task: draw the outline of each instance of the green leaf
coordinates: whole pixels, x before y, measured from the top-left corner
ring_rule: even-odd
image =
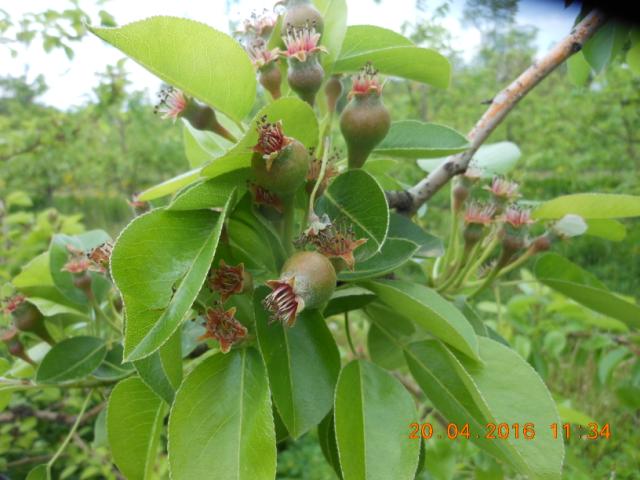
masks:
[[[46,354],[39,366],[36,375],[36,382],[41,383],[55,383],[78,379],[90,374],[99,366],[106,356],[106,345],[104,340],[99,338],[86,336],[79,336],[66,339],[53,346]]]
[[[519,148],[515,143],[505,141],[492,144],[482,145],[474,155],[470,163],[471,167],[479,170],[484,178],[490,178],[496,175],[503,175],[511,171],[521,156],[521,152]],[[435,159],[418,160],[418,166],[425,171],[430,172],[436,169],[447,160],[447,157]]]
[[[334,223],[347,225],[353,227],[356,238],[367,238],[367,242],[355,251],[356,260],[362,261],[380,251],[387,235],[389,220],[389,210],[385,195],[378,183],[371,175],[361,170],[349,170],[335,178],[316,205],[317,214],[327,214]]]
[[[42,464],[36,466],[31,469],[25,479],[26,480],[50,480],[50,476],[46,464]]]
[[[564,445],[562,441],[553,438],[549,425],[560,422],[554,401],[536,371],[514,351],[487,337],[479,337],[479,354],[482,366],[463,356],[456,355],[438,340],[426,340],[413,344],[405,351],[407,362],[415,379],[436,408],[451,422],[460,425],[469,424],[470,439],[479,446],[500,459],[513,465],[520,473],[541,479],[560,479],[564,454]],[[512,430],[506,439],[500,439],[495,433],[495,439],[486,438],[488,423],[505,423],[511,429],[516,422],[519,426],[518,439]],[[522,427],[530,422],[535,430],[535,437],[531,439],[524,438]]]
[[[26,264],[22,266],[21,272],[13,278],[12,283],[16,288],[21,289],[34,286],[54,286],[49,267],[50,264],[49,251],[41,253]]]
[[[535,209],[532,214],[535,219],[558,219],[563,217],[568,214],[573,214],[581,216],[586,220],[634,217],[640,216],[640,196],[621,194],[587,193],[581,193],[562,196],[546,202]]]
[[[267,369],[272,396],[281,418],[293,438],[298,438],[321,421],[332,408],[334,390],[340,369],[340,355],[334,339],[323,318],[316,310],[302,312],[293,328],[288,328],[279,323],[269,323],[269,316],[261,302],[268,292],[267,288],[263,287],[256,291],[254,302],[257,335],[260,347]]]
[[[585,234],[602,238],[612,241],[622,241],[626,236],[627,231],[625,225],[614,219],[591,219],[586,222],[588,227]]]
[[[640,328],[640,306],[630,302],[611,292],[594,276],[568,260],[556,254],[548,253],[541,257],[537,262],[534,269],[535,276],[539,281],[579,303],[593,310],[621,321],[632,327]]]
[[[319,134],[317,119],[313,110],[309,105],[296,97],[283,97],[262,108],[253,118],[244,136],[239,143],[222,155],[214,159],[203,168],[202,175],[206,177],[215,177],[224,173],[251,166],[251,159],[254,153],[252,149],[257,143],[258,139],[257,126],[262,117],[266,116],[269,122],[282,121],[284,134],[296,139],[309,149],[317,145]]]
[[[333,64],[339,55],[347,29],[347,7],[346,0],[313,0],[316,6],[322,15],[324,22],[324,29],[321,44],[327,48],[328,52],[322,59],[322,63],[326,71],[333,71]]]
[[[621,24],[613,20],[609,20],[600,28],[595,33],[584,45],[582,51],[584,56],[596,73],[598,73],[606,67],[622,48],[628,36],[628,31],[629,27]]]
[[[173,478],[186,479],[222,478],[240,480],[251,480],[274,479],[276,472],[276,443],[269,388],[265,368],[258,352],[251,348],[232,351],[228,354],[218,354],[206,359],[189,374],[178,391],[171,412],[169,422],[169,461]]]
[[[125,357],[127,361],[139,360],[151,354],[164,344],[179,327],[201,288],[214,256],[227,212],[226,206],[221,214],[205,210],[178,212],[156,210],[138,217],[125,228],[115,244],[111,260],[111,270],[114,280],[122,295],[126,312],[125,335],[124,339]]]
[[[372,361],[382,367],[390,370],[403,368],[406,364],[403,351],[409,343],[417,340],[416,330],[410,320],[378,302],[374,302],[366,306],[364,310],[367,316],[371,321],[367,337],[367,348]]]
[[[28,301],[34,304],[43,315],[48,317],[63,314],[81,316],[86,313],[76,305],[70,305],[67,299],[60,295],[59,296],[59,300],[54,301],[47,298],[43,298],[28,296]],[[53,290],[47,293],[41,292],[46,295],[48,293],[52,296],[58,297],[59,291]]]
[[[612,373],[620,362],[626,358],[630,353],[629,349],[623,346],[622,346],[608,352],[601,357],[598,362],[598,379],[601,385],[606,385],[611,376]]]
[[[627,63],[631,69],[636,75],[640,75],[640,42],[638,42],[629,49],[627,53],[626,60]]]
[[[341,468],[345,479],[382,480],[413,480],[418,461],[420,442],[410,439],[408,433],[409,425],[418,419],[413,399],[398,380],[381,368],[362,360],[357,360],[346,365],[341,372],[336,390],[334,414],[336,435]]]
[[[379,280],[361,283],[364,287],[379,295],[380,300],[399,314],[407,318],[437,338],[459,350],[473,359],[478,359],[478,340],[471,325],[457,308],[432,290],[421,285],[398,280]]]
[[[577,425],[581,425],[587,428],[589,423],[597,423],[593,418],[581,411],[569,407],[562,404],[558,404],[557,407],[559,415],[563,423],[572,423]]]
[[[65,297],[74,302],[80,304],[85,304],[89,302],[86,293],[74,285],[74,274],[62,270],[65,265],[71,258],[71,254],[67,247],[68,246],[72,247],[84,252],[88,252],[92,249],[110,240],[110,236],[105,232],[101,230],[93,230],[74,236],[70,236],[62,234],[57,234],[53,236],[49,249],[50,268],[51,276],[55,285]]]
[[[335,426],[333,414],[332,410],[322,421],[318,426],[317,434],[322,453],[329,464],[340,479],[342,479],[342,473],[340,468],[339,457],[336,438],[335,435]]]
[[[348,72],[359,71],[368,61],[372,62],[375,68],[384,74],[405,78],[431,84],[441,88],[446,88],[450,85],[451,66],[448,60],[434,50],[418,47],[405,37],[391,30],[371,25],[348,26],[340,54],[334,65],[334,72]]]
[[[200,179],[202,167],[198,167],[187,172],[185,172],[149,188],[140,193],[137,197],[138,200],[143,201],[148,201],[160,198],[174,193],[182,188],[191,184]]]
[[[586,60],[582,52],[578,52],[567,59],[567,71],[570,81],[576,86],[581,87],[586,84],[590,76],[591,68],[589,64]]]
[[[175,392],[178,388],[182,380],[182,362],[181,339],[182,332],[179,328],[165,344],[152,354],[134,363],[135,368],[140,376],[141,380],[156,394],[165,401],[168,405],[172,404],[174,398]]]
[[[109,398],[107,409],[107,432],[111,455],[118,468],[127,479],[136,480],[144,480],[154,478],[154,466],[157,456],[165,409],[161,399],[157,396],[137,377],[133,377],[120,381],[113,390]]]
[[[375,149],[375,153],[406,158],[427,158],[440,157],[461,152],[469,148],[469,143],[465,136],[450,127],[432,123],[426,123],[415,120],[405,120],[393,122],[387,135]]]
[[[97,369],[93,373],[94,376],[100,379],[109,380],[115,380],[130,375],[134,370],[133,364],[122,362],[123,356],[123,345],[117,342],[107,353],[103,361]]]
[[[244,193],[246,182],[250,174],[250,169],[241,169],[224,174],[212,179],[203,181],[189,185],[179,192],[168,206],[167,210],[179,211],[218,208],[223,208],[234,191],[237,190],[238,197]]]
[[[392,212],[390,215],[390,221],[388,235],[389,238],[399,238],[409,240],[419,245],[419,249],[416,253],[416,256],[425,257],[438,257],[444,255],[444,246],[441,239],[427,232],[421,227],[405,216]]]
[[[270,276],[278,273],[278,267],[287,257],[277,234],[269,222],[265,219],[255,210],[251,195],[245,194],[230,217],[227,227],[233,256],[238,262],[244,262],[246,267],[255,270],[262,270]],[[262,252],[256,256],[255,252]]]
[[[189,122],[183,119],[183,142],[186,156],[191,168],[196,168],[216,157],[222,155],[230,143],[221,137],[209,131],[198,130],[191,126]]]
[[[219,110],[235,120],[240,121],[248,114],[252,107],[256,96],[256,75],[250,59],[239,43],[227,35],[199,22],[186,19],[164,16],[157,16],[116,28],[88,28],[95,34],[120,50],[141,65],[169,84],[178,88]]]
[[[361,262],[357,262],[353,271],[345,270],[339,273],[338,279],[342,281],[353,281],[382,276],[395,270],[409,261],[418,250],[419,246],[415,243],[409,240],[393,238],[388,238],[384,243],[380,252],[369,258]]]
[[[64,295],[54,284],[50,269],[50,256],[48,251],[39,255],[22,267],[22,271],[12,279],[12,285],[22,293],[27,296],[28,300],[36,306],[44,316],[51,316],[63,313],[78,315],[84,315],[86,308],[75,303]]]
[[[323,315],[327,317],[350,311],[359,309],[375,299],[376,295],[368,290],[357,286],[348,285],[343,287],[336,289],[324,310]]]

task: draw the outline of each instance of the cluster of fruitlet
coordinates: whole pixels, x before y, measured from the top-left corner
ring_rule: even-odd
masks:
[[[319,218],[314,211],[314,200],[323,194],[331,178],[338,174],[336,155],[331,156],[321,147],[317,157],[297,139],[287,135],[287,126],[278,118],[261,117],[256,124],[257,141],[253,148],[249,188],[255,205],[273,210],[267,217],[274,221],[290,257],[283,265],[279,279],[267,282],[272,291],[263,302],[274,318],[290,327],[304,308],[316,308],[327,302],[335,289],[337,273],[344,268],[355,269],[354,250],[364,243],[365,239],[356,239],[353,229],[347,224],[336,225],[330,218]],[[255,14],[245,22],[239,36],[254,65],[259,82],[275,101],[284,91],[282,84],[286,80],[289,89],[314,109],[318,93],[323,86],[330,119],[335,112],[343,90],[339,73],[325,79],[321,55],[328,52],[322,41],[324,22],[322,16],[309,0],[287,0],[277,3],[285,9],[278,20],[267,13]],[[383,84],[373,66],[368,62],[352,79],[347,103],[340,115],[339,126],[347,147],[349,169],[361,168],[373,150],[389,132],[391,116],[382,101]],[[219,269],[215,269],[209,286],[220,294],[220,301],[204,312],[206,333],[202,338],[215,338],[220,342],[223,352],[246,335],[246,330],[234,317],[235,309],[225,311],[222,306],[229,294],[238,293],[230,290],[234,275],[239,278],[234,268],[223,264]],[[162,93],[157,111],[165,118],[183,118],[197,129],[210,131],[235,143],[233,135],[221,125],[212,109],[170,86]],[[309,197],[308,228],[294,241],[296,227],[294,210],[295,196],[303,187]],[[293,253],[294,243],[301,251]]]
[[[529,237],[530,226],[535,223],[529,210],[514,203],[519,196],[519,185],[500,177],[494,177],[490,185],[485,185],[482,190],[489,192],[489,200],[481,200],[472,198],[477,191],[474,187],[478,184],[482,173],[474,168],[469,168],[465,174],[455,181],[452,191],[452,233],[449,247],[439,267],[443,270],[442,274],[435,276],[438,291],[451,294],[463,290],[472,289],[469,296],[475,296],[492,284],[496,277],[506,274],[524,263],[533,255],[548,250],[554,240],[564,239],[584,233],[586,226],[583,219],[575,215],[569,215],[551,225],[544,233],[531,239]],[[459,226],[463,226],[461,235]],[[494,254],[499,246],[499,252]]]

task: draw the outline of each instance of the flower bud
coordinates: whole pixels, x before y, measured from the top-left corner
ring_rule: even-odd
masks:
[[[336,286],[336,272],[330,261],[323,255],[316,252],[302,251],[294,254],[285,262],[279,279],[266,282],[273,291],[263,300],[263,305],[272,315],[272,321],[280,321],[286,326],[290,327],[294,325],[298,314],[306,308],[319,308],[331,298]]]
[[[378,78],[377,73],[369,63],[362,69],[361,73],[354,77],[351,91],[349,95],[350,101],[342,112],[340,120],[340,128],[347,145],[349,168],[361,168],[371,152],[384,138],[390,129],[390,115],[383,103],[381,97],[383,87]]]
[[[304,183],[309,167],[309,155],[307,149],[297,140],[284,135],[281,122],[267,124],[266,117],[263,117],[258,125],[258,142],[254,148],[254,154],[252,158],[252,168],[255,178],[260,185],[278,196],[286,197],[295,193]]]

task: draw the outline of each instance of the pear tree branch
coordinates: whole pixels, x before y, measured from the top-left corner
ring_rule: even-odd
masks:
[[[385,192],[390,207],[403,214],[412,214],[455,176],[464,173],[477,150],[522,98],[568,58],[582,49],[583,45],[606,21],[605,15],[595,9],[573,28],[571,32],[540,60],[533,63],[515,80],[492,99],[490,106],[468,134],[470,148],[464,152],[448,157],[445,162],[412,187],[406,190]]]

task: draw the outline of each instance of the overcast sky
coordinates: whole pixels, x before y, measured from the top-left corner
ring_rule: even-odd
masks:
[[[21,74],[26,70],[30,79],[41,73],[45,75],[50,90],[41,98],[45,102],[64,109],[85,102],[92,87],[96,85],[96,74],[105,70],[105,65],[114,63],[124,55],[92,35],[88,35],[80,42],[74,44],[75,58],[70,62],[61,50],[46,55],[39,44],[21,50],[17,58],[11,58],[6,48],[0,48],[0,74]],[[222,31],[228,31],[228,16],[235,20],[243,19],[252,11],[271,7],[275,1],[255,0],[241,0],[227,15],[224,0],[110,0],[102,7],[114,16],[119,25],[154,15],[174,15],[202,21]],[[561,1],[521,0],[517,20],[519,24],[536,26],[539,30],[538,45],[539,51],[543,51],[569,32],[579,7],[575,5],[565,10]],[[378,6],[370,0],[348,0],[349,11],[348,24],[373,24],[396,30],[408,19],[413,19],[415,0],[383,0]],[[454,47],[462,51],[467,59],[472,57],[480,43],[480,33],[469,27],[462,27],[460,20],[464,0],[454,0],[450,14],[443,22],[455,37]],[[2,7],[15,19],[27,12],[68,8],[67,0],[11,0],[3,3]],[[130,60],[127,64],[134,89],[147,89],[150,95],[154,95],[160,84],[159,80]],[[80,3],[96,20],[99,7],[91,7],[92,1],[85,0]],[[440,0],[432,0],[427,4],[431,9],[440,4]]]

